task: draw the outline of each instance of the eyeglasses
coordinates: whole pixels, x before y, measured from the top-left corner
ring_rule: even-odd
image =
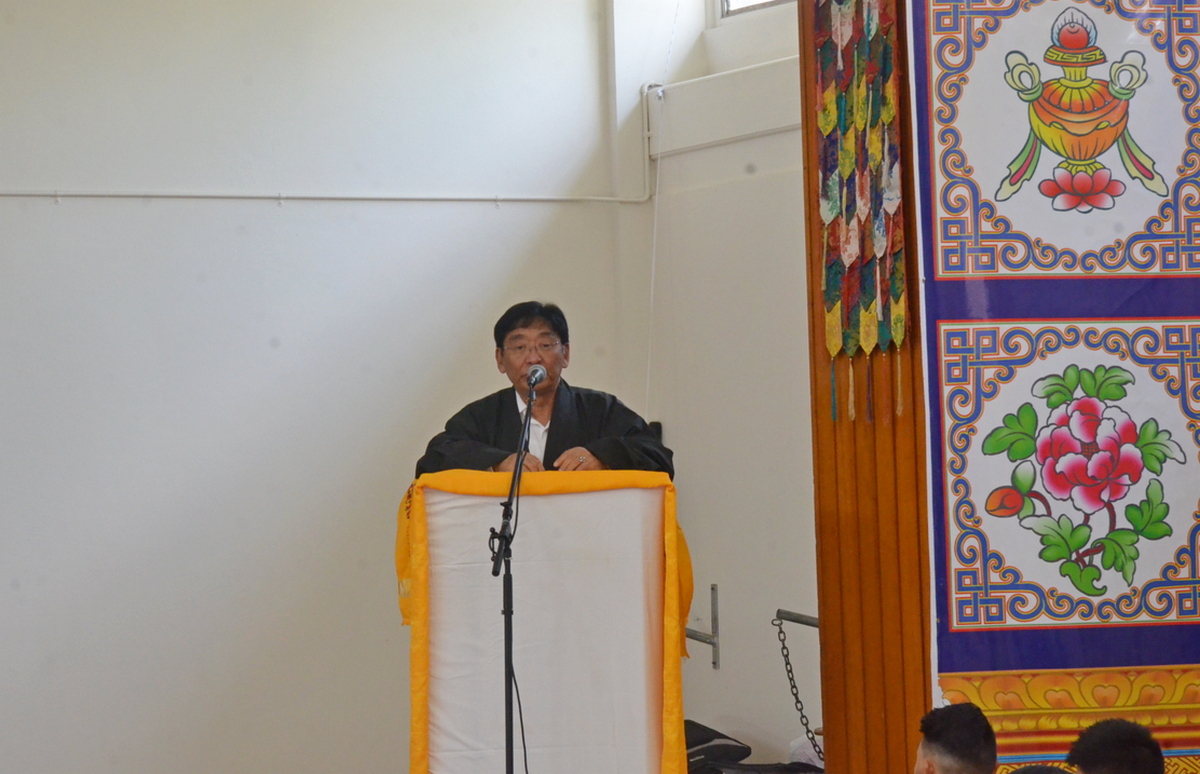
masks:
[[[521,344],[502,348],[503,351],[519,358],[523,357],[536,350],[541,355],[546,356],[551,354],[560,346],[561,342],[557,340],[553,341],[544,341],[533,344]]]

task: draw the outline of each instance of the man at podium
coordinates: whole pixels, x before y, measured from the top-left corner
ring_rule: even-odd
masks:
[[[513,385],[466,406],[446,423],[445,430],[431,440],[423,457],[417,462],[416,475],[451,469],[513,471],[522,429],[522,417],[527,401],[530,368],[539,365],[545,368],[546,378],[537,386],[527,455],[523,466],[526,471],[627,469],[661,471],[673,476],[672,451],[663,445],[643,419],[610,394],[571,386],[561,379],[571,360],[567,320],[558,305],[529,301],[511,306],[494,325],[496,365]]]

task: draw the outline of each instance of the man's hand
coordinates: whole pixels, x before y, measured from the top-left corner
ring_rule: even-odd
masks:
[[[523,466],[523,470],[530,472],[540,472],[545,470],[542,461],[532,454],[527,454],[524,459]],[[512,472],[516,464],[517,454],[515,453],[510,455],[494,467],[494,471],[499,472]]]
[[[608,467],[584,447],[574,447],[564,452],[554,463],[554,467],[560,471],[583,470],[604,470]]]

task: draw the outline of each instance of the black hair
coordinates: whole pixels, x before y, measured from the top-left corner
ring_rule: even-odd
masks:
[[[564,345],[569,344],[569,334],[567,322],[564,314],[558,306],[552,303],[545,303],[534,301],[528,301],[513,305],[497,321],[494,328],[494,337],[497,348],[503,348],[507,335],[518,328],[527,327],[539,321],[545,322],[558,337]]]
[[[991,725],[981,710],[970,702],[950,705],[932,710],[921,719],[920,730],[924,737],[923,744],[927,755],[942,759],[945,763],[966,774],[993,774],[997,764],[996,737]]]
[[[1123,719],[1113,718],[1100,721],[1082,731],[1070,750],[1067,762],[1086,774],[1164,774],[1164,761],[1160,745],[1153,737],[1148,729],[1137,723]]]
[[[1064,768],[1043,764],[1028,764],[1014,770],[1009,774],[1067,774]]]

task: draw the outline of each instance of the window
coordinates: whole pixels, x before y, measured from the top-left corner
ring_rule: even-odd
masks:
[[[744,12],[791,2],[795,2],[795,0],[720,0],[721,19]]]

